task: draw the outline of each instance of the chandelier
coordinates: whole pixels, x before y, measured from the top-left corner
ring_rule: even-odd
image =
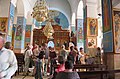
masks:
[[[48,20],[48,23],[47,21],[46,25],[43,30],[45,36],[49,39],[53,39],[53,36],[52,36],[54,32],[54,30],[51,24],[50,20]]]
[[[32,14],[33,18],[37,20],[35,21],[42,22],[48,19],[48,8],[45,0],[37,0],[34,6]]]
[[[37,20],[35,21],[41,22],[39,23],[46,21],[46,24],[43,30],[45,36],[49,39],[53,39],[53,36],[52,36],[54,32],[54,30],[51,24],[51,18],[48,12],[49,12],[47,5],[45,0],[37,0],[34,6],[32,14],[33,18]]]

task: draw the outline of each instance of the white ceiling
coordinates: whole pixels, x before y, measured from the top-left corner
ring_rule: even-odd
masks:
[[[46,0],[46,1],[48,5],[49,9],[56,10],[57,10],[63,13],[64,15],[65,13],[65,15],[68,19],[70,24],[72,16],[72,13],[76,12],[74,13],[77,13],[77,10],[80,0]],[[93,5],[96,4],[96,5],[101,3],[98,3],[101,1],[98,0],[83,0],[83,4],[84,2],[89,3]],[[112,0],[113,6],[115,8],[119,8],[120,6],[119,2],[120,4],[120,0]],[[31,9],[32,9],[34,5],[37,0],[28,0],[29,4],[30,2]]]
[[[69,23],[71,23],[72,13],[75,12],[76,14],[78,6],[80,0],[46,0],[47,3],[50,10],[57,10],[63,13],[68,19]],[[37,0],[28,0],[29,4],[30,2],[31,9],[31,11],[34,5]]]
[[[67,18],[70,24],[72,20],[72,13],[77,13],[78,7],[80,0],[46,0],[46,1],[48,5],[49,9],[53,10],[57,10],[63,13]],[[23,0],[24,2],[27,1],[27,4],[31,4],[30,5],[32,11],[34,5],[37,0]],[[115,8],[119,8],[120,6],[120,0],[112,0],[113,6]],[[96,4],[97,5],[99,0],[83,0],[83,3],[91,3],[92,5]],[[20,0],[18,0],[17,1],[22,1]],[[14,0],[12,1],[16,1],[16,0]]]

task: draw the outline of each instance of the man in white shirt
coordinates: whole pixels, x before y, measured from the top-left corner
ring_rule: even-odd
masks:
[[[24,53],[24,58],[25,64],[24,71],[24,75],[28,75],[28,72],[31,59],[32,54],[33,54],[30,46],[28,46]]]
[[[11,79],[11,77],[16,71],[18,67],[16,58],[14,52],[12,50],[4,48],[3,45],[4,47],[4,40],[0,35],[0,66],[1,64],[0,69],[0,79]]]

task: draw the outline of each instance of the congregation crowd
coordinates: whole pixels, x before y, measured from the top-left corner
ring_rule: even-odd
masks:
[[[74,64],[92,64],[96,63],[101,64],[101,54],[99,46],[97,49],[96,56],[97,57],[92,57],[90,58],[88,54],[84,52],[82,47],[79,48],[79,51],[74,45],[70,46],[70,50],[66,50],[65,47],[65,45],[62,45],[60,50],[58,51],[60,52],[56,52],[55,48],[49,46],[49,48],[47,44],[48,43],[44,43],[41,45],[34,44],[34,45],[32,48],[29,44],[26,46],[23,55],[24,53],[24,73],[22,73],[26,76],[29,75],[29,68],[32,67],[33,69],[32,75],[36,78],[34,79],[43,79],[43,76],[47,76],[49,75],[51,79],[81,79],[76,71],[73,71]],[[9,42],[4,43],[4,41],[3,37],[0,36],[0,79],[12,79],[10,78],[14,75],[18,68],[17,60],[15,54],[12,50],[11,45],[11,43]],[[58,65],[58,68],[56,69],[54,69],[54,65]],[[64,77],[64,78],[61,77],[65,76]]]
[[[99,63],[100,65],[101,61],[101,54],[99,46],[97,49],[96,57],[92,57],[90,58],[88,54],[84,53],[84,51],[82,47],[79,48],[79,51],[74,45],[70,46],[70,50],[69,51],[65,49],[65,45],[63,45],[61,46],[61,50],[58,51],[60,52],[56,52],[55,48],[49,46],[49,48],[47,44],[48,43],[44,43],[41,45],[34,44],[33,48],[32,49],[30,45],[27,45],[24,53],[25,59],[24,57],[25,63],[25,73],[23,74],[28,75],[29,67],[29,66],[32,61],[32,68],[34,65],[33,74],[35,77],[35,79],[42,79],[42,76],[50,75],[52,79],[61,79],[57,77],[60,77],[58,76],[53,76],[57,74],[57,75],[61,74],[58,72],[62,72],[62,74],[66,75],[66,72],[72,72],[73,66],[75,64],[90,64]],[[68,79],[74,79],[72,78],[74,77],[78,77],[80,76],[75,76],[76,74],[78,75],[76,72],[73,76],[73,74],[67,77],[72,77]],[[55,71],[54,69],[54,65],[59,65],[57,69]],[[67,79],[69,78],[65,77],[65,79]],[[71,69],[70,71],[67,69]],[[78,78],[74,78],[76,79]],[[73,72],[74,74],[74,71]]]

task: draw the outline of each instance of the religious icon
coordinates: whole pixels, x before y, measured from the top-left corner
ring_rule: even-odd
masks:
[[[96,47],[97,43],[96,42],[96,38],[88,38],[88,46],[89,48],[93,48]]]
[[[94,19],[93,18],[90,22],[90,35],[95,35],[96,25],[96,23]]]
[[[88,32],[88,36],[97,36],[98,29],[97,24],[97,19],[93,18],[88,18],[88,29],[87,27]]]
[[[60,40],[57,40],[56,47],[60,47]]]
[[[5,25],[6,23],[3,19],[1,22],[1,29],[5,30],[3,29],[5,29]]]
[[[119,42],[120,38],[120,10],[115,10],[113,11],[114,15],[113,19],[114,29],[114,40],[115,44],[114,42],[115,46],[115,51],[116,53],[120,53],[120,40]]]
[[[8,18],[0,18],[0,31],[2,32],[6,32],[7,19]]]
[[[17,28],[16,33],[16,40],[21,40],[22,38],[22,26],[20,24]]]

